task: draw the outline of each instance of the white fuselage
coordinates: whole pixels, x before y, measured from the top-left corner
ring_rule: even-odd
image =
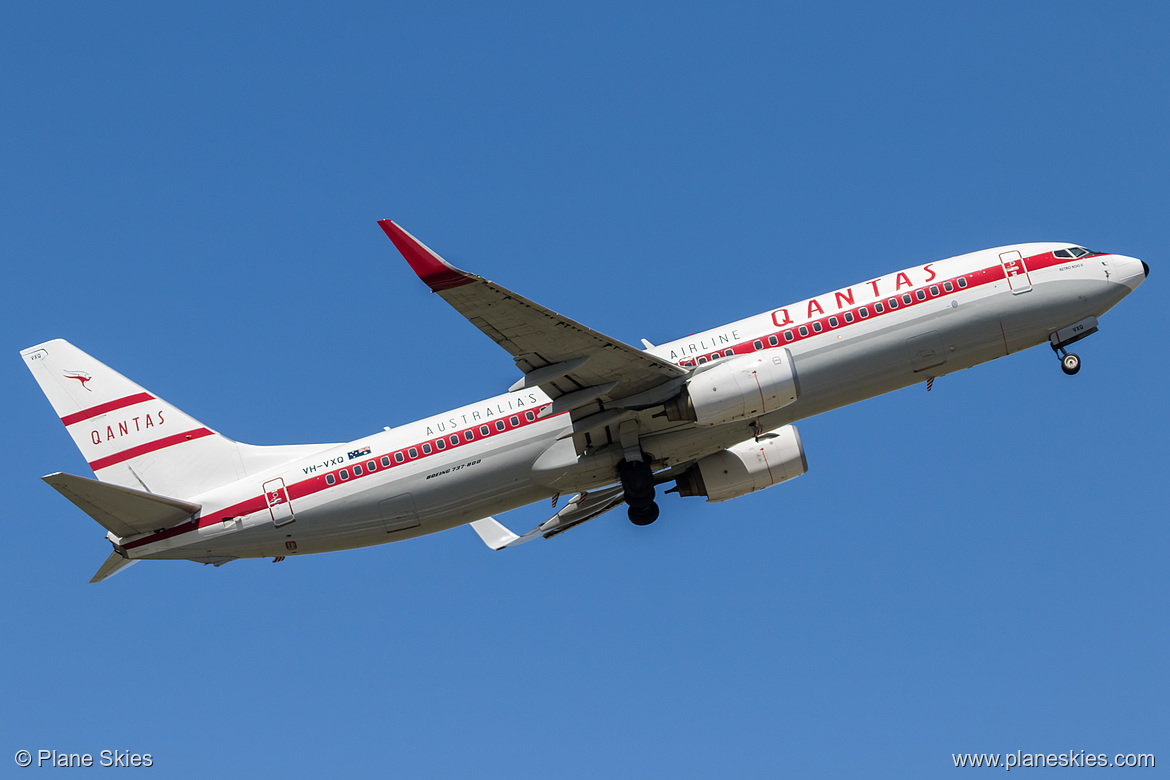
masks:
[[[557,437],[572,425],[568,413],[539,417],[550,401],[539,389],[530,389],[501,395],[307,456],[194,497],[203,512],[186,524],[124,543],[128,557],[192,559],[215,563],[241,557],[269,557],[340,550],[389,542],[443,530],[553,496],[616,483],[622,446],[603,439],[582,448],[572,437]],[[1063,259],[1052,254],[1068,244],[1022,244],[978,252],[900,271],[646,350],[686,368],[726,356],[776,348],[789,349],[800,385],[797,401],[757,421],[766,430],[1040,344],[1057,330],[1111,309],[1145,278],[1141,261],[1113,254]],[[755,419],[711,427],[646,416],[640,444],[657,470],[704,457],[750,438]]]

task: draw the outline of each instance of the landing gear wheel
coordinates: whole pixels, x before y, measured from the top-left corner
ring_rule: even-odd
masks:
[[[1080,371],[1081,363],[1079,356],[1073,353],[1066,353],[1062,358],[1061,363],[1062,371],[1067,375],[1074,375]]]
[[[659,517],[659,509],[655,501],[655,488],[653,476],[649,464],[643,461],[624,461],[618,465],[618,471],[624,492],[624,498],[628,506],[628,518],[636,525],[644,526],[652,523]]]
[[[628,514],[630,521],[636,525],[643,526],[652,524],[659,516],[659,507],[654,501],[648,504],[640,507],[629,507]]]

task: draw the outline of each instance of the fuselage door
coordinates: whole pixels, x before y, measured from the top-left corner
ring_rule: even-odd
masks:
[[[275,527],[279,527],[295,520],[285,483],[282,478],[276,478],[263,484],[265,499]]]
[[[1000,253],[999,257],[1002,265],[1010,288],[1013,294],[1023,293],[1031,290],[1032,286],[1025,262],[1020,252],[1016,250]]]

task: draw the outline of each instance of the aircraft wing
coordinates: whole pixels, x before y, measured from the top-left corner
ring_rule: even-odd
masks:
[[[510,389],[515,390],[538,386],[554,401],[552,413],[585,407],[595,401],[626,399],[652,392],[648,401],[655,401],[654,389],[686,376],[685,369],[591,329],[485,279],[455,268],[391,220],[380,220],[380,225],[420,278],[468,320],[511,354],[524,377]]]

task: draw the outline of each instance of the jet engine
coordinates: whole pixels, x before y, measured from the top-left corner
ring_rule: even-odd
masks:
[[[762,415],[793,403],[799,395],[799,385],[791,355],[785,347],[719,360],[697,369],[688,379],[681,393],[665,404],[666,417],[672,421],[693,421],[702,426],[712,426]]]
[[[806,473],[808,468],[799,433],[794,426],[790,425],[761,436],[759,441],[750,440],[700,459],[677,479],[677,492],[682,496],[705,496],[709,502],[720,502],[731,499],[787,481]]]

